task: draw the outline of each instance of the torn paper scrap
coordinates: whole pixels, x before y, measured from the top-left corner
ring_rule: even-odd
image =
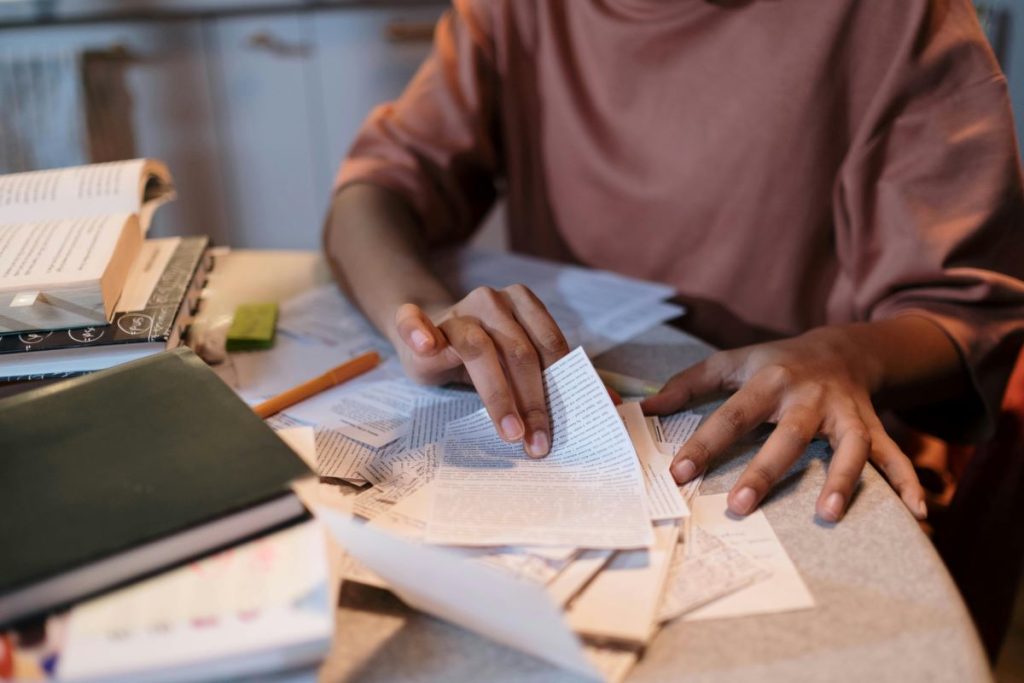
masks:
[[[690,514],[687,504],[669,470],[671,458],[663,453],[651,437],[639,403],[629,402],[619,406],[618,411],[623,420],[636,451],[643,471],[649,514],[653,521],[682,518]]]
[[[557,545],[592,548],[633,548],[649,546],[653,540],[641,468],[629,436],[593,366],[580,347],[544,371],[545,388],[552,420],[552,449],[547,457],[533,460],[524,453],[521,444],[507,444],[498,437],[487,413],[480,411],[448,425],[440,465],[434,483],[434,501],[427,531],[427,542],[454,545]]]
[[[678,544],[669,574],[669,578],[659,611],[659,621],[671,620],[770,576],[770,572],[762,568],[745,555],[712,534],[698,527],[693,527],[687,542],[688,548]]]
[[[385,380],[351,387],[343,385],[321,393],[286,409],[286,414],[302,421],[335,431],[371,447],[379,448],[392,442],[406,433],[410,426],[411,413],[418,393],[414,385],[407,380]]]
[[[747,587],[687,614],[684,619],[697,620],[799,610],[813,607],[815,601],[761,509],[741,519],[727,511],[727,494],[697,496],[694,501],[692,521],[694,526],[709,532],[748,557],[770,573],[770,577]]]

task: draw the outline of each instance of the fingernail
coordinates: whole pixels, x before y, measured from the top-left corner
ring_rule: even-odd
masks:
[[[731,507],[734,513],[744,515],[749,514],[753,509],[756,503],[757,495],[755,491],[750,487],[743,487],[733,498],[733,504]]]
[[[837,492],[833,492],[827,497],[824,506],[825,510],[824,520],[830,522],[838,522],[842,515],[844,499],[841,493]]]
[[[510,414],[501,419],[500,425],[502,433],[507,440],[519,440],[523,435],[523,424],[516,415]]]
[[[418,329],[414,329],[410,335],[412,341],[417,350],[424,351],[430,348],[431,342],[431,338],[422,331]]]
[[[697,471],[695,464],[690,459],[683,459],[673,465],[673,473],[677,483],[686,483],[692,479],[696,475]]]
[[[547,455],[549,448],[549,440],[547,434],[542,431],[535,431],[530,438],[528,446],[528,451],[531,456],[539,458]]]
[[[919,500],[917,506],[918,519],[923,520],[927,518],[927,508],[924,500]]]

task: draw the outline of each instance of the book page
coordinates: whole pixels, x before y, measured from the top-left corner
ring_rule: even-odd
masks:
[[[342,385],[316,395],[287,409],[287,414],[296,419],[333,430],[371,447],[380,448],[396,440],[408,431],[417,391],[410,381],[403,380],[386,380],[353,386]]]
[[[52,221],[64,219],[93,217],[114,214],[139,213],[141,206],[141,193],[140,182],[146,161],[141,159],[114,162],[67,168],[4,175],[0,177],[0,223],[22,223]]]
[[[761,509],[741,519],[727,511],[727,494],[698,496],[694,501],[692,522],[697,527],[712,534],[753,561],[771,576],[694,611],[684,617],[687,621],[807,609],[814,606],[814,600]]]
[[[536,460],[525,455],[521,444],[501,441],[485,410],[448,424],[440,467],[435,479],[435,495],[427,536],[428,542],[458,545],[555,545],[592,548],[632,548],[649,546],[653,540],[642,473],[631,440],[599,377],[581,347],[543,371],[552,425],[552,447],[549,456]]]
[[[97,298],[99,294],[98,282],[109,264],[129,216],[119,215],[53,221],[33,224],[0,224],[0,281],[4,292],[38,291],[44,293],[51,290],[95,285]]]
[[[661,435],[659,440],[668,443],[675,444],[677,449],[683,445],[696,430],[702,418],[699,414],[687,411],[660,418]]]
[[[182,240],[179,236],[170,238],[148,239],[143,242],[139,255],[131,266],[116,306],[117,312],[137,312],[145,309],[163,273]]]
[[[671,457],[664,454],[652,438],[639,403],[629,402],[619,406],[618,411],[622,418],[638,455],[643,472],[648,502],[649,511],[652,521],[683,518],[690,514],[686,501],[670,472]]]

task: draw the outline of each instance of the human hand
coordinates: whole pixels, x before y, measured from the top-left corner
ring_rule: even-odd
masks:
[[[428,384],[459,382],[471,384],[477,389],[500,436],[511,443],[522,439],[527,455],[543,458],[550,450],[551,432],[542,377],[542,370],[568,353],[568,346],[564,336],[542,302],[525,286],[516,284],[500,290],[483,287],[474,290],[460,301],[429,315],[422,307],[409,303],[401,305],[396,311],[394,323],[395,346],[406,373],[416,381]]]
[[[819,518],[836,523],[845,513],[861,473],[868,459],[881,470],[914,516],[925,519],[924,493],[909,459],[885,431],[870,398],[882,384],[881,364],[839,328],[824,327],[790,339],[720,352],[672,377],[658,394],[642,402],[645,413],[662,415],[676,412],[696,398],[724,390],[736,392],[704,422],[675,455],[671,470],[678,483],[688,482],[731,445],[763,422],[775,422],[776,428],[740,476],[728,497],[729,510],[742,516],[751,513],[820,432],[828,439],[834,451],[825,483],[815,505]]]

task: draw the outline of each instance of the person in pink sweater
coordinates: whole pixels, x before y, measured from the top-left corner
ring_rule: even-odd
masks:
[[[979,439],[989,433],[1024,332],[1024,194],[1006,83],[967,0],[490,0],[458,0],[437,26],[433,51],[400,98],[372,112],[342,165],[325,231],[325,249],[340,282],[394,345],[409,375],[422,383],[467,382],[477,387],[500,435],[542,458],[551,444],[540,371],[567,351],[565,339],[539,300],[524,286],[478,291],[456,301],[426,266],[429,248],[467,241],[500,194],[506,199],[512,249],[671,284],[689,307],[688,329],[726,349],[675,376],[643,406],[650,413],[669,414],[712,392],[734,392],[675,456],[672,471],[681,483],[697,475],[735,441],[765,421],[778,425],[730,491],[729,506],[738,515],[753,511],[818,433],[835,449],[815,513],[830,523],[842,518],[866,461],[878,466],[915,517],[925,518],[924,493],[909,459],[886,432],[878,411],[892,408],[908,423],[948,438]]]

